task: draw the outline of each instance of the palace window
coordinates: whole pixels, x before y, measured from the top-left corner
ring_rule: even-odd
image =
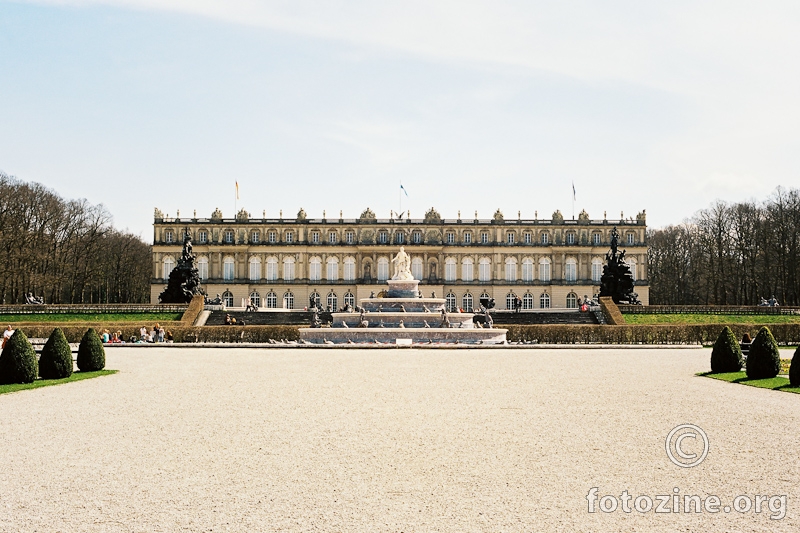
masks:
[[[249,261],[249,277],[250,281],[259,281],[261,278],[261,259],[257,257],[252,257]]]
[[[595,283],[600,283],[601,280],[603,267],[602,262],[599,258],[594,258],[592,261],[592,281]]]
[[[551,299],[549,294],[545,293],[543,293],[540,297],[540,308],[545,309],[547,309],[551,307]]]
[[[309,261],[309,281],[319,281],[321,278],[321,259],[318,257],[312,257]]]
[[[292,243],[294,240],[293,232],[291,231],[287,231],[285,235],[285,242],[288,243]]]
[[[423,280],[424,271],[424,267],[422,258],[418,257],[413,257],[411,263],[411,272],[414,279],[419,280]]]
[[[397,231],[395,234],[395,243],[398,244],[402,244],[405,242],[404,239],[404,233],[401,231]]]
[[[277,296],[275,292],[271,291],[266,295],[265,299],[267,308],[277,308]]]
[[[488,244],[489,242],[489,236],[488,232],[482,232],[481,235],[481,244]]]
[[[484,257],[479,260],[479,281],[485,282],[491,281],[491,263],[489,258]]]
[[[465,257],[462,261],[462,281],[469,282],[473,282],[473,274],[474,268],[473,261],[470,257]]]
[[[339,265],[338,258],[334,257],[329,257],[327,260],[327,281],[337,281],[338,277]]]
[[[174,240],[174,234],[172,230],[166,230],[165,233],[165,242],[168,243],[172,243]]]
[[[466,244],[471,244],[472,240],[472,236],[471,232],[465,232],[463,237],[465,245]]]
[[[512,292],[511,292],[507,294],[506,299],[506,309],[509,310],[514,310],[517,296]]]
[[[549,243],[549,234],[547,233],[542,233],[541,236],[541,244],[545,245]]]
[[[234,304],[233,299],[233,294],[229,291],[225,291],[222,296],[223,300],[223,303],[225,307],[233,307]]]
[[[260,241],[260,233],[257,231],[253,231],[251,234],[251,242],[255,244],[259,243]]]
[[[473,312],[473,297],[470,293],[466,293],[462,298],[462,307],[465,312]]]
[[[356,276],[355,262],[355,258],[349,256],[344,258],[344,281],[354,281]]]
[[[171,272],[175,267],[175,260],[170,256],[168,256],[163,259],[163,279],[168,280]]]
[[[575,282],[577,278],[577,267],[575,259],[571,258],[566,260],[565,269],[565,280],[568,282]]]
[[[525,310],[529,310],[534,308],[534,298],[532,294],[528,293],[527,293],[522,297],[523,303],[523,309]]]
[[[532,242],[532,234],[529,232],[525,232],[523,236],[524,238],[524,243],[527,244],[531,244]]]
[[[268,239],[269,243],[273,243],[273,244],[277,242],[277,232],[275,231],[269,231],[268,234]]]
[[[632,258],[627,258],[625,262],[627,263],[630,268],[630,269],[632,276],[633,281],[637,281],[637,272],[636,274],[637,264],[636,259]]]
[[[337,236],[336,232],[329,232],[329,244],[336,244],[337,240]]]
[[[627,244],[630,245],[631,245],[635,244],[635,234],[633,233],[628,233],[627,236]]]
[[[386,231],[380,231],[378,235],[378,243],[383,244],[387,243],[388,241],[388,235]]]
[[[233,230],[225,230],[224,235],[224,242],[229,244],[234,242],[234,234]]]
[[[319,242],[319,232],[317,231],[312,231],[311,234],[311,243],[314,244],[318,244]]]
[[[353,231],[346,231],[345,234],[345,239],[347,244],[353,244],[355,240],[355,235]]]
[[[295,278],[295,259],[292,257],[286,257],[283,261],[283,279],[286,281],[293,281]]]
[[[457,302],[457,300],[455,295],[451,290],[446,296],[446,307],[448,312],[452,312],[456,310]]]
[[[208,279],[208,257],[202,257],[198,259],[198,273],[201,280],[204,281]]]
[[[207,243],[208,241],[208,235],[207,231],[203,230],[202,230],[198,232],[198,241],[201,243]]]
[[[566,236],[566,238],[567,244],[571,245],[575,244],[575,233],[573,232],[568,232]]]
[[[534,278],[533,264],[533,260],[530,258],[524,258],[522,264],[522,280],[525,282],[532,282]]]
[[[313,301],[313,306],[319,308],[321,304],[320,295],[315,291],[309,294],[309,301],[310,305]]]
[[[569,293],[566,298],[566,307],[569,309],[576,309],[578,308],[577,301],[577,295],[574,293]]]
[[[421,232],[417,231],[414,231],[412,235],[412,242],[415,244],[420,244],[422,241],[422,236]]]
[[[226,281],[230,281],[234,280],[235,274],[235,265],[233,257],[225,257],[223,265],[223,279]]]
[[[259,293],[254,291],[250,295],[251,304],[257,308],[261,308],[261,299]]]
[[[385,257],[379,257],[377,264],[377,277],[378,281],[386,281],[389,277],[389,260]]]
[[[336,294],[332,292],[327,296],[327,305],[329,309],[333,312],[336,312],[338,309],[338,298]]]
[[[446,235],[446,242],[447,244],[451,244],[455,243],[455,233],[451,232],[447,232]]]
[[[347,291],[344,296],[343,298],[345,306],[349,305],[352,307],[356,306],[355,305],[355,297],[352,292]]]
[[[515,236],[514,233],[510,232],[508,232],[507,235],[507,244],[514,244],[515,240]]]
[[[276,257],[268,257],[267,260],[266,279],[269,281],[274,281],[278,279],[278,261]]]
[[[543,282],[550,282],[551,278],[551,261],[547,258],[541,258],[539,262],[539,280]]]
[[[294,309],[294,297],[293,292],[289,291],[284,294],[283,303],[283,307],[286,309]]]
[[[456,280],[456,261],[453,257],[448,257],[445,261],[445,282],[452,282]]]
[[[593,245],[600,245],[601,243],[601,234],[597,232],[594,232],[592,236],[592,241]]]
[[[517,276],[517,260],[514,258],[507,258],[505,262],[505,278],[507,282],[516,282]]]

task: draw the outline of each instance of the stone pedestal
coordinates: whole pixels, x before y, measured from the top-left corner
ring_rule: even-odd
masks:
[[[419,289],[418,291],[419,280],[399,280],[391,279],[386,281],[389,285],[388,294],[388,298],[419,298]]]

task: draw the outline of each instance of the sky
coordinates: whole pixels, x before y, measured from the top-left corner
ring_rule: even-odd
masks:
[[[569,219],[585,209],[593,219],[629,217],[645,209],[650,227],[679,223],[715,201],[765,200],[777,187],[800,188],[800,31],[800,3],[763,1],[526,1],[198,0],[0,0],[0,170],[23,180],[41,182],[66,198],[84,198],[108,208],[116,226],[151,239],[154,207],[169,215],[208,217],[218,207],[229,218],[241,207],[258,217],[294,216],[302,206],[311,218],[356,217],[368,206],[382,218],[399,209],[418,219],[432,206],[446,218],[489,218],[498,207],[508,218],[549,218],[557,208]]]

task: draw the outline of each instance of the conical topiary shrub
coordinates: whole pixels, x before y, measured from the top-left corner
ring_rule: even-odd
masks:
[[[0,384],[23,383],[32,383],[36,378],[38,374],[38,365],[35,351],[33,347],[26,336],[21,330],[17,329],[14,333],[8,340],[5,347],[0,354]]]
[[[748,378],[753,379],[761,379],[772,378],[778,375],[780,368],[780,356],[778,346],[773,336],[767,327],[762,327],[756,336],[751,345],[747,361],[746,370]]]
[[[43,348],[39,361],[39,375],[44,379],[60,379],[70,377],[73,371],[73,362],[71,349],[64,335],[63,331],[59,328],[55,328]]]
[[[711,355],[711,372],[716,373],[736,372],[740,371],[744,363],[741,349],[739,344],[731,329],[727,325],[719,335],[713,347]]]
[[[789,374],[790,385],[794,387],[800,387],[800,347],[798,347],[793,356],[790,367]]]
[[[101,339],[93,328],[89,328],[80,342],[77,359],[77,365],[80,371],[84,372],[102,370],[105,365],[105,354]]]

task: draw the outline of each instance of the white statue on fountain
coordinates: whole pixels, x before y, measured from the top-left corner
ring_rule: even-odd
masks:
[[[404,247],[401,246],[399,252],[392,260],[395,265],[394,276],[393,274],[392,280],[413,280],[414,278],[410,271],[411,263],[410,256],[404,251]]]

